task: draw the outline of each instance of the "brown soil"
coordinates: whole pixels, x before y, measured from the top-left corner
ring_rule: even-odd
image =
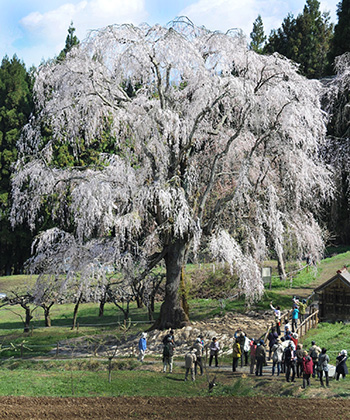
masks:
[[[350,401],[342,399],[320,400],[305,400],[289,398],[242,398],[229,397],[185,398],[126,397],[114,398],[49,398],[1,397],[0,402],[0,419],[63,419],[67,420],[92,419],[164,419],[212,419],[219,420],[243,418],[248,419],[296,419],[321,420],[348,419],[350,414]]]

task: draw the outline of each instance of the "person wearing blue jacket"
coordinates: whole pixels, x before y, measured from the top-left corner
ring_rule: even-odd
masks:
[[[139,350],[139,361],[142,362],[143,362],[145,354],[147,347],[147,335],[144,331],[141,335],[141,337],[138,344]]]
[[[294,307],[292,314],[292,332],[294,333],[296,331],[299,317],[299,309],[296,307]]]

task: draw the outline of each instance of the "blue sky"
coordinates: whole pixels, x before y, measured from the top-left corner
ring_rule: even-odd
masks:
[[[137,25],[143,22],[165,24],[177,16],[185,15],[198,25],[203,25],[210,29],[225,31],[231,28],[240,28],[249,37],[253,23],[259,13],[262,17],[267,36],[271,29],[277,29],[287,14],[291,12],[295,16],[302,12],[306,0],[127,0],[0,0],[0,59],[6,55],[12,57],[15,53],[29,67],[33,65],[39,65],[42,60],[54,57],[63,48],[69,25],[73,21],[77,36],[82,41],[87,35],[89,30],[117,23],[132,23]],[[336,24],[336,6],[340,0],[321,0],[321,11],[331,11],[331,20]]]

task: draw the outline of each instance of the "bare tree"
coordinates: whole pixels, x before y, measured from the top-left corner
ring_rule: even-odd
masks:
[[[32,294],[28,292],[24,292],[13,290],[9,293],[11,294],[5,298],[4,298],[2,306],[9,306],[11,307],[19,305],[23,309],[25,313],[24,317],[16,311],[10,308],[11,311],[22,319],[24,326],[24,332],[26,333],[30,331],[31,321],[33,318],[33,313],[37,308],[37,306],[33,306],[34,298]]]

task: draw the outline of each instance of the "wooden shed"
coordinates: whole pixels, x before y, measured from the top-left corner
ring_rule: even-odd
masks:
[[[350,274],[346,268],[337,271],[336,275],[315,289],[314,291],[318,297],[319,305],[319,318],[321,322],[329,322],[350,321]]]

